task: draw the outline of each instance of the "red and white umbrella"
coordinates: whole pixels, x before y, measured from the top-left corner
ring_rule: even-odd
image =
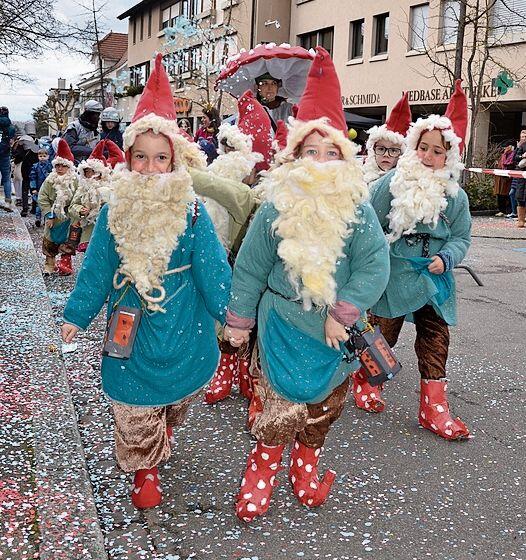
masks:
[[[309,51],[301,47],[293,47],[285,43],[278,46],[274,43],[259,45],[248,51],[241,49],[240,53],[230,57],[227,61],[215,83],[215,89],[225,91],[238,98],[249,89],[256,92],[256,78],[268,72],[273,77],[282,81],[278,94],[292,103],[298,102],[305,87],[308,72],[315,55],[314,51]]]

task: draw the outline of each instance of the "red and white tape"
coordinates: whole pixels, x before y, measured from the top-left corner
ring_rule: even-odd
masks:
[[[492,175],[499,176],[514,178],[526,178],[526,171],[510,170],[493,169],[475,168],[469,168],[465,170],[473,173],[480,173]]]

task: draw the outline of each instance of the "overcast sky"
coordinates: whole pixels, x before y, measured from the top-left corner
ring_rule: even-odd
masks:
[[[85,57],[64,53],[47,52],[37,60],[24,60],[16,61],[12,66],[25,74],[30,76],[35,80],[30,84],[11,84],[0,81],[0,105],[9,107],[11,120],[30,120],[33,108],[41,106],[45,101],[47,91],[52,87],[56,87],[58,78],[65,78],[67,86],[71,83],[75,86],[82,74],[94,69]],[[128,20],[120,21],[116,17],[138,2],[138,0],[111,0],[106,5],[104,12],[104,31],[127,32],[127,26]],[[75,18],[79,12],[79,7],[70,1],[57,2],[57,7],[67,18]]]

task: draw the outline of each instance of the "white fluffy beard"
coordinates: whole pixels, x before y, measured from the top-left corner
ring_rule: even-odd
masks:
[[[159,304],[165,298],[165,292],[162,286],[163,276],[167,271],[172,253],[177,248],[179,239],[186,229],[188,205],[195,200],[191,177],[183,166],[173,172],[148,176],[125,169],[115,171],[111,179],[112,190],[109,202],[109,228],[115,239],[117,251],[121,261],[117,274],[122,274],[126,280],[131,281],[151,311],[165,311]]]
[[[78,195],[80,190],[80,202],[84,207],[89,209],[89,213],[81,219],[81,225],[84,226],[95,223],[103,203],[107,202],[109,198],[110,182],[106,179],[97,180],[80,175],[79,178],[79,185],[77,191]]]
[[[365,162],[363,166],[364,178],[365,182],[369,185],[388,172],[382,170],[378,165],[374,153],[371,149],[372,154],[368,152]]]
[[[272,227],[282,239],[278,246],[278,256],[283,260],[289,280],[303,302],[303,306],[307,311],[314,305],[318,307],[333,306],[336,302],[336,284],[334,276],[338,259],[342,257],[346,238],[353,233],[353,224],[361,222],[361,217],[356,208],[367,199],[367,187],[363,180],[362,169],[357,161],[336,161],[320,164],[308,159],[301,159],[284,164],[268,172],[262,182],[265,198],[275,206],[279,214]]]
[[[56,193],[56,197],[52,208],[52,212],[61,219],[67,219],[65,208],[69,206],[74,195],[76,186],[75,183],[76,175],[74,170],[67,169],[69,170],[63,175],[58,175],[54,169],[48,176],[47,179],[52,183]]]
[[[407,150],[400,158],[394,175],[390,185],[390,191],[393,197],[391,204],[391,209],[388,215],[390,232],[387,239],[391,244],[405,234],[415,233],[417,223],[432,224],[433,229],[437,225],[440,215],[447,207],[447,196],[456,197],[459,190],[458,184],[451,174],[451,170],[445,168],[435,171],[423,165],[414,150]]]
[[[207,167],[209,171],[222,177],[242,182],[246,177],[250,175],[256,163],[263,161],[263,156],[258,153],[242,153],[238,151],[234,151],[219,156]]]

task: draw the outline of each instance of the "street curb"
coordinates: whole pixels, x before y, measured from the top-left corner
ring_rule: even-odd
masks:
[[[60,353],[61,343],[48,294],[41,272],[36,251],[28,231],[18,212],[9,214],[0,211],[0,236],[10,242],[9,250],[16,264],[15,278],[9,278],[15,288],[9,297],[11,316],[18,326],[27,324],[27,341],[31,348],[32,360],[29,368],[34,432],[35,476],[37,492],[36,507],[41,540],[39,554],[40,560],[107,560],[103,535],[99,522],[65,367]],[[12,347],[12,356],[16,355],[17,349]]]

